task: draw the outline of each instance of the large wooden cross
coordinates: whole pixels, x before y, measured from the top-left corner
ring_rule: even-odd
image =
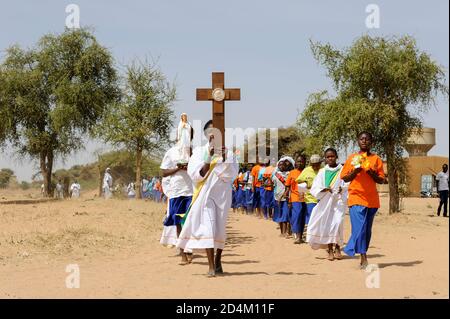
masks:
[[[225,146],[225,101],[236,101],[240,100],[240,89],[225,89],[224,82],[224,72],[212,72],[212,89],[205,89],[201,88],[196,90],[196,97],[197,101],[213,101],[212,116],[213,126],[219,130],[220,130],[222,137],[222,146]]]

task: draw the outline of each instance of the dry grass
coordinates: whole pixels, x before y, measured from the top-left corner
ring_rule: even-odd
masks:
[[[0,257],[4,262],[8,261],[21,262],[32,256],[50,259],[60,256],[73,256],[79,258],[112,255],[118,251],[138,249],[148,241],[150,236],[160,231],[164,214],[165,206],[158,204],[143,201],[111,200],[107,201],[97,198],[86,198],[88,199],[71,200],[23,205],[0,205]],[[7,195],[2,197],[12,197]]]

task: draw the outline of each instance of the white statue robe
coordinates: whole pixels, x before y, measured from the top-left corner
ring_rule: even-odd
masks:
[[[190,156],[191,136],[191,123],[187,122],[180,121],[178,126],[177,133],[177,141],[178,141],[177,145],[179,149],[179,160],[181,161],[188,162]]]
[[[331,168],[327,165],[320,171],[314,180],[310,191],[312,195],[319,200],[312,212],[307,231],[307,241],[313,249],[326,248],[328,244],[334,243],[343,246],[343,224],[345,213],[347,208],[348,184],[343,181],[339,176],[343,166],[339,164],[336,168]],[[325,170],[338,171],[336,180],[330,186],[332,193],[328,192],[320,192],[326,187],[325,182]],[[340,194],[339,187],[343,188]]]
[[[190,251],[194,249],[204,249],[208,248],[223,249],[226,241],[226,224],[228,215],[232,202],[232,182],[237,177],[239,167],[236,159],[232,152],[228,152],[227,158],[224,163],[221,157],[206,180],[197,198],[193,204],[177,241],[177,247],[183,249]],[[208,152],[209,144],[195,149],[188,165],[188,173],[195,185],[196,185],[205,179],[200,174],[200,170],[204,165],[208,156]]]

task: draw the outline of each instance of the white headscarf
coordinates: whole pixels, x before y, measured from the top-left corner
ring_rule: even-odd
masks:
[[[281,157],[277,164],[277,167],[279,163],[287,160],[288,161],[295,167],[295,162],[293,158],[289,156],[285,156]]]

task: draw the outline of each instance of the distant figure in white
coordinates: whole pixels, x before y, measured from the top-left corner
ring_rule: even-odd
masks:
[[[136,197],[135,187],[133,182],[130,182],[127,187],[127,192],[128,198],[130,198],[131,199]]]
[[[191,137],[191,125],[188,121],[188,117],[186,113],[181,113],[181,119],[178,126],[177,135],[177,142],[179,149],[179,156],[180,158],[179,163],[187,163],[190,157]]]
[[[81,186],[76,179],[75,182],[71,185],[70,190],[71,194],[71,198],[79,198],[80,196]]]
[[[103,184],[103,191],[104,197],[105,199],[109,199],[112,197],[112,193],[113,179],[110,173],[110,168],[107,168],[104,175]]]
[[[56,189],[55,187],[56,194],[55,194],[57,199],[62,199],[64,198],[63,187],[63,186],[60,180],[59,180],[57,184],[56,185]]]

